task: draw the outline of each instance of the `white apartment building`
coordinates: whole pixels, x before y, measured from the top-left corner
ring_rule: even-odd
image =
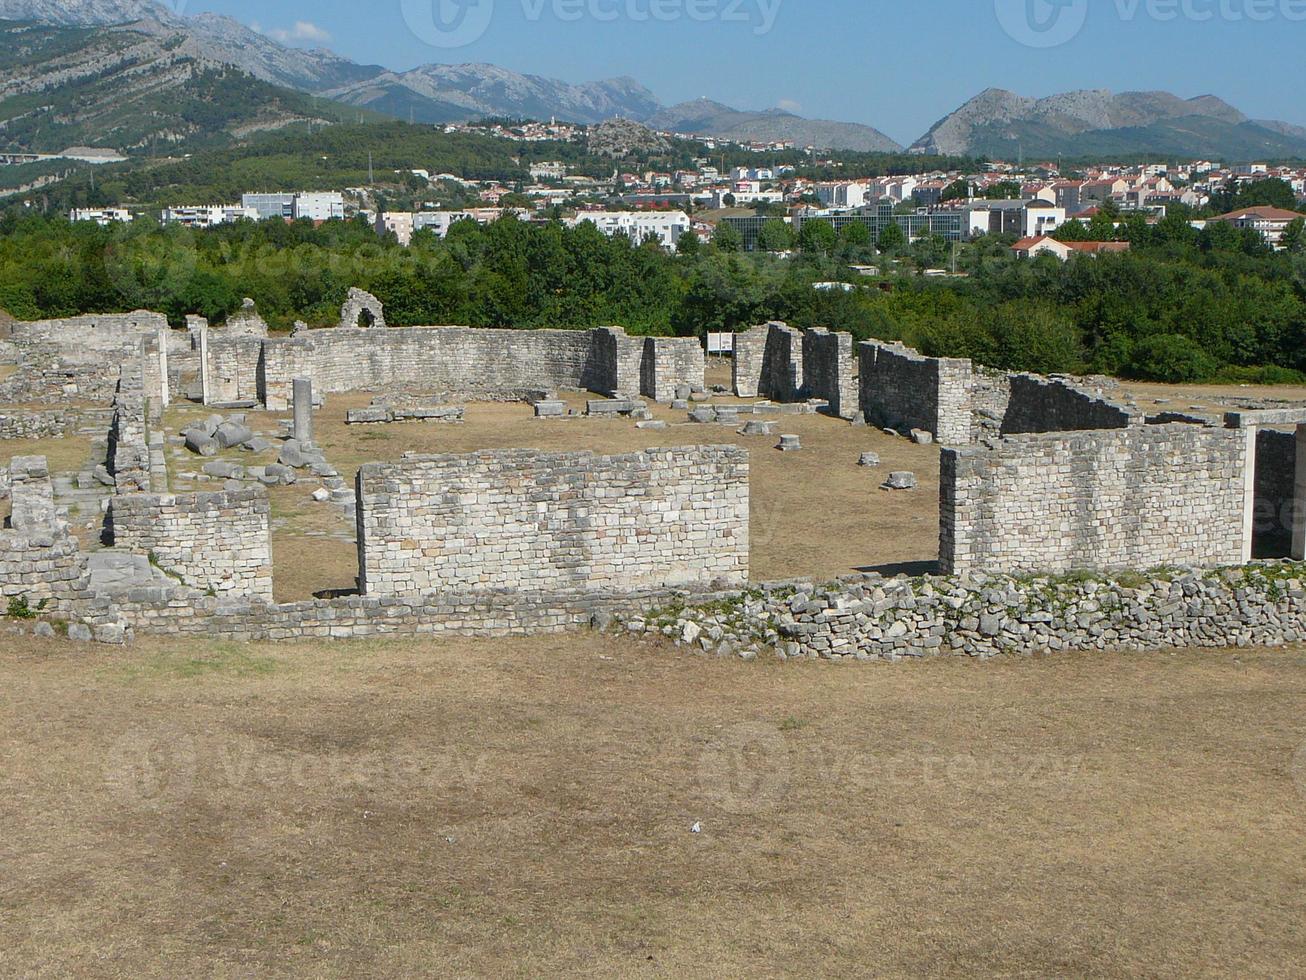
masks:
[[[680,237],[691,230],[692,224],[688,215],[681,211],[655,212],[583,212],[567,222],[573,228],[584,222],[591,222],[605,235],[625,234],[634,242],[641,242],[650,235],[654,236],[662,247],[670,251],[675,251]]]
[[[210,205],[206,206],[179,206],[165,209],[162,213],[163,224],[177,224],[194,228],[207,228],[238,221],[244,219],[255,221],[259,220],[259,213],[255,208],[235,205]]]
[[[868,201],[869,188],[866,184],[851,182],[837,182],[816,184],[816,194],[824,207],[839,209],[851,209],[863,207]]]
[[[432,211],[415,213],[403,212],[390,212],[377,215],[373,226],[378,235],[394,234],[400,245],[409,246],[415,233],[421,230],[430,230],[439,238],[444,239],[453,223],[464,220],[471,220],[483,224],[487,224],[505,215],[520,219],[521,214],[514,209],[478,208],[458,211]]]
[[[261,220],[284,219],[307,219],[315,221],[325,221],[345,218],[345,207],[343,195],[338,192],[300,192],[296,193],[249,193],[242,195],[242,206],[256,210]]]
[[[106,208],[104,209],[73,209],[69,215],[69,220],[75,222],[92,221],[103,227],[116,222],[129,223],[132,219],[129,211],[124,208]]]
[[[316,221],[344,220],[345,216],[345,204],[342,194],[335,192],[303,192],[295,195],[293,205],[293,218],[298,219],[305,219]]]
[[[564,163],[555,161],[531,164],[528,170],[532,179],[539,180],[561,180],[567,176],[567,168]]]

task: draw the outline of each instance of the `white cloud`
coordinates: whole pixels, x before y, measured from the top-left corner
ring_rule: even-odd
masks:
[[[254,30],[274,40],[284,44],[297,43],[312,43],[319,44],[328,42],[332,39],[330,33],[316,24],[306,21],[298,21],[290,28],[270,28],[266,30],[262,29],[256,21],[250,25]]]
[[[788,112],[796,113],[801,111],[802,107],[801,103],[792,99],[782,99],[777,103],[777,107]]]

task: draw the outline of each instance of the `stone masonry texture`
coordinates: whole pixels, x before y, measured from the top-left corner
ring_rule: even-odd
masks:
[[[366,464],[357,475],[357,510],[361,579],[365,595],[419,595],[510,588],[526,592],[631,592],[639,589],[743,585],[748,579],[749,463],[745,449],[710,446],[652,450],[623,456],[515,451],[405,458],[396,464]]]
[[[130,494],[114,497],[110,512],[114,545],[122,550],[151,555],[161,569],[193,588],[227,596],[269,599],[273,598],[268,496],[265,489],[260,487],[237,491],[175,495]]]
[[[1247,436],[1242,431],[1173,424],[1076,433],[1011,437],[992,448],[945,449],[942,456],[940,565],[945,574],[979,570],[1013,573],[1132,568],[1145,569],[1173,563],[1201,566],[1237,565],[1243,561],[1249,461]]]

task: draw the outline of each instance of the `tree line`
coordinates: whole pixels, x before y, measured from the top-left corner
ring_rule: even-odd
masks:
[[[376,235],[364,221],[312,223],[244,222],[199,232],[144,223],[107,227],[13,212],[0,220],[0,306],[22,320],[144,308],[164,311],[176,325],[192,312],[221,323],[248,295],[275,329],[289,329],[297,319],[318,326],[333,325],[349,287],[359,285],[380,297],[392,325],[449,324],[526,329],[624,325],[632,334],[685,336],[744,329],[771,319],[909,343],[934,356],[966,356],[993,367],[1043,372],[1096,372],[1167,381],[1297,381],[1306,378],[1306,254],[1271,251],[1234,229],[1197,232],[1177,220],[1131,229],[1133,251],[1060,263],[1050,256],[1018,261],[1003,238],[982,239],[958,249],[957,266],[965,277],[940,279],[905,273],[866,279],[849,267],[878,252],[863,231],[834,236],[813,231],[803,250],[790,255],[744,254],[686,236],[678,254],[668,254],[654,243],[605,236],[590,224],[530,223],[507,219],[485,226],[460,221],[443,241],[421,231],[408,249]],[[854,284],[851,292],[813,288],[831,280]]]

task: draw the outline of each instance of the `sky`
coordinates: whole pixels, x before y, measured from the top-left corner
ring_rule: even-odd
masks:
[[[1306,0],[313,0],[162,0],[187,15],[207,11],[227,14],[288,44],[328,47],[356,61],[402,70],[429,63],[488,62],[518,71],[580,82],[629,74],[667,104],[705,96],[744,110],[780,106],[804,115],[870,124],[908,145],[941,118],[989,86],[1036,97],[1079,88],[1162,89],[1187,97],[1215,93],[1254,118],[1279,119],[1306,126]]]

